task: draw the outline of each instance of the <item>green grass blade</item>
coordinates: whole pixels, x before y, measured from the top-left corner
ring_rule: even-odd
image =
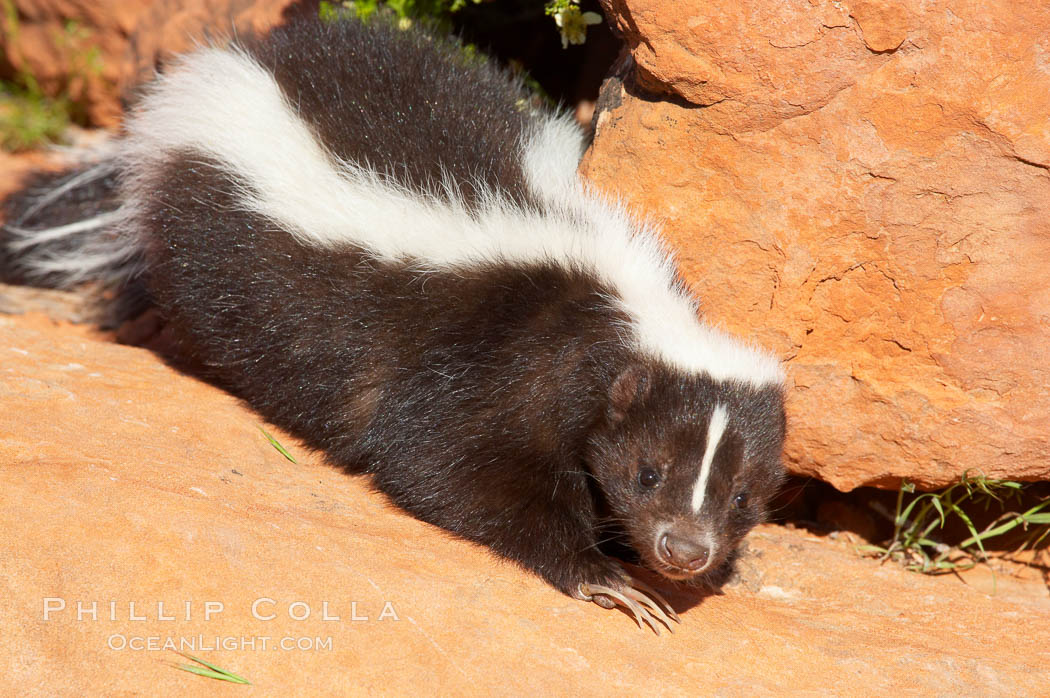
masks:
[[[969,517],[963,510],[956,505],[953,505],[952,508],[954,512],[964,523],[971,536],[968,540],[977,545],[983,558],[987,558],[987,552],[984,547],[983,543],[983,539],[990,536],[979,533]],[[963,548],[966,546],[960,543],[959,547]]]
[[[911,520],[911,513],[916,506],[930,495],[924,494],[912,500],[899,515],[898,520],[902,526]]]
[[[1022,516],[1028,523],[1050,523],[1050,512],[1039,514],[1038,512],[1045,507],[1050,506],[1050,499],[1043,501],[1032,507],[1022,514]]]
[[[208,678],[236,683],[246,683],[248,682],[239,681],[225,674],[202,667],[185,664],[176,664],[174,668]]]
[[[870,553],[876,553],[880,555],[886,554],[890,551],[885,547],[867,544],[854,545],[854,549],[859,552]]]
[[[182,664],[172,665],[178,669],[209,678],[246,685],[251,685],[249,681],[238,675],[197,657],[180,652],[176,653],[203,666],[196,666],[188,664]]]
[[[941,522],[942,528],[945,521],[945,513],[941,503],[940,499],[936,497],[932,497],[931,501],[934,507],[937,511],[939,515]]]
[[[1015,516],[1014,518],[1007,522],[984,531],[978,534],[972,536],[959,544],[960,549],[977,543],[983,552],[983,546],[979,545],[983,540],[1003,534],[1015,528],[1024,522],[1019,516]]]
[[[297,464],[296,460],[276,439],[263,428],[260,425],[258,428],[274,448],[288,460],[293,463]]]

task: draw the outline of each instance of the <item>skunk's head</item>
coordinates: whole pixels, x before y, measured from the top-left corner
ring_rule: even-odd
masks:
[[[689,375],[660,364],[633,364],[619,374],[608,389],[607,408],[589,443],[589,465],[600,486],[613,520],[625,531],[628,541],[646,566],[673,580],[702,580],[732,558],[741,539],[752,527],[766,518],[768,505],[782,481],[781,449],[786,425],[780,384],[756,387],[738,382],[716,381],[704,375]]]

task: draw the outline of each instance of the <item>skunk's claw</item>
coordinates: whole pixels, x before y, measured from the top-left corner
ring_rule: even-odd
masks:
[[[673,633],[673,622],[680,622],[678,616],[660,594],[647,585],[631,578],[623,589],[618,590],[604,585],[581,583],[578,589],[583,600],[594,601],[594,596],[599,595],[609,598],[629,611],[641,629],[643,620],[658,636],[661,632],[657,619],[661,622]],[[670,616],[662,610],[661,605],[670,612]]]
[[[649,587],[638,586],[641,584],[637,579],[632,582],[639,588],[632,588],[627,590],[627,595],[643,605],[650,614],[655,616],[669,629],[672,634],[675,632],[673,622],[681,622],[677,615],[665,600],[656,591]],[[657,604],[662,604],[670,610],[670,616]]]
[[[658,602],[663,609],[675,622],[681,623],[681,620],[671,605],[654,589],[650,586],[639,580],[632,578],[632,586],[647,595],[650,600]],[[660,618],[667,624],[668,620],[665,618]],[[669,628],[674,631],[669,624]]]
[[[647,623],[651,620],[648,616],[648,612],[634,601],[618,591],[609,587],[601,585],[593,585],[585,583],[580,583],[579,588],[580,592],[585,600],[593,601],[595,595],[603,595],[609,597],[615,602],[623,606],[629,611],[640,628],[642,627],[642,619],[646,617]],[[659,636],[660,630],[650,623],[650,625]]]

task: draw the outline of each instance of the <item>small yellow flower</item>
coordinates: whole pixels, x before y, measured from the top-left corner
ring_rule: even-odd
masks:
[[[582,12],[578,6],[570,5],[554,14],[554,19],[561,32],[563,49],[567,48],[569,44],[579,45],[585,43],[587,26],[600,23],[602,19],[600,15],[594,12]]]

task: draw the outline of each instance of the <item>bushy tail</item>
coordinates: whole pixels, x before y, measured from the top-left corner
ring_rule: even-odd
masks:
[[[110,158],[69,171],[37,175],[26,188],[10,197],[5,202],[5,224],[0,235],[0,281],[55,288],[72,288],[87,282],[118,289],[130,284],[141,271],[141,256],[134,241],[129,239],[121,224],[122,214],[117,195],[118,166],[115,159]]]

